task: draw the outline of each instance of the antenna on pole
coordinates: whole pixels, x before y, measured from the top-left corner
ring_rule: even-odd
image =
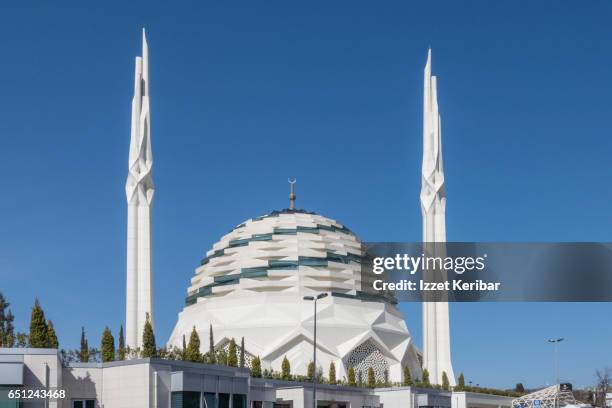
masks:
[[[296,180],[295,178],[291,179],[292,178],[288,179],[288,183],[290,184],[290,193],[289,197],[290,201],[290,205],[289,209],[292,210],[296,209],[295,208],[295,204],[296,196],[294,190],[294,186],[296,182]]]

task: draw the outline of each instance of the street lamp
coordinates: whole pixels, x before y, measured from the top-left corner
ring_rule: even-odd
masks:
[[[312,394],[313,402],[313,408],[317,408],[316,395],[317,374],[316,359],[317,340],[316,333],[317,301],[327,296],[327,293],[321,293],[315,296],[304,296],[303,299],[309,301],[314,301],[314,313],[313,317],[314,323],[314,337],[313,341],[314,345],[313,350],[313,364],[314,368],[313,379],[313,396]]]
[[[555,369],[556,383],[558,387],[560,381],[559,376],[559,371],[558,350],[558,345],[562,340],[563,342],[564,338],[559,338],[555,339],[548,339],[548,342],[553,344],[554,345],[555,365]]]

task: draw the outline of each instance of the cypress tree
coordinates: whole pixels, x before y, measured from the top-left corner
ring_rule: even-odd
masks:
[[[30,329],[29,338],[29,346],[33,348],[44,348],[48,347],[48,329],[43,310],[40,305],[37,298],[31,313]]]
[[[329,368],[329,383],[331,384],[335,384],[337,380],[336,379],[336,371],[334,362],[331,362]]]
[[[47,320],[47,342],[48,340],[47,346],[48,348],[57,349],[59,348],[58,338],[54,329],[54,326],[51,320]]]
[[[143,341],[142,358],[152,358],[157,357],[157,351],[154,333],[148,312],[146,315],[146,319],[143,331]]]
[[[258,355],[257,357],[253,358],[251,366],[251,376],[255,378],[260,378],[262,374],[261,369],[261,361]]]
[[[245,366],[245,350],[244,337],[242,337],[241,339],[240,354],[239,368],[244,368]]]
[[[238,363],[236,345],[234,338],[233,337],[230,341],[228,351],[228,357],[227,364],[228,366],[237,367]]]
[[[209,333],[209,350],[208,354],[209,364],[217,364],[215,350],[215,346],[213,334],[213,329],[212,324],[210,324]]]
[[[7,309],[10,304],[11,303],[7,302],[2,293],[0,291],[0,347],[5,347],[6,331],[6,319],[5,310]]]
[[[465,380],[463,372],[462,374],[461,372],[458,378],[456,389],[458,391],[463,391],[465,388]]]
[[[14,316],[9,308],[5,318],[4,337],[2,341],[4,347],[10,348],[14,346],[16,338],[14,331],[13,320],[14,322]]]
[[[367,373],[367,386],[370,388],[375,388],[376,384],[375,376],[374,371],[372,367],[369,367]]]
[[[187,348],[185,335],[183,333],[182,339],[182,343],[181,358],[182,360],[186,360],[186,356]]]
[[[201,361],[200,348],[200,340],[195,327],[194,325],[189,340],[185,353],[185,361],[197,362]]]
[[[388,369],[385,369],[384,374],[384,385],[386,388],[389,384],[389,373]]]
[[[14,325],[13,327],[14,316],[9,308],[10,304],[4,297],[2,293],[0,293],[0,347],[13,347],[15,340]]]
[[[315,369],[314,362],[312,361],[310,361],[307,367],[307,378],[312,381],[314,377],[315,373]]]
[[[405,366],[403,370],[404,377],[403,380],[403,385],[406,386],[412,386],[413,384],[411,377],[410,371],[408,366]]]
[[[89,360],[89,351],[88,342],[86,338],[84,327],[82,327],[81,337],[80,342],[79,361],[82,362],[88,362]]]
[[[286,356],[285,356],[282,362],[281,367],[281,375],[282,379],[286,380],[290,380],[291,378],[291,372],[290,363]]]
[[[430,386],[429,372],[426,367],[424,370],[423,368],[422,379],[422,383],[426,386]]]
[[[356,382],[355,371],[353,367],[354,366],[349,366],[348,373],[348,385],[353,387],[357,385]]]
[[[220,350],[217,352],[216,359],[216,363],[219,365],[227,365],[228,356],[225,350]]]
[[[448,376],[446,372],[444,370],[442,373],[442,389],[445,390],[449,390],[450,388],[450,386]]]
[[[121,325],[120,327],[118,345],[118,359],[122,361],[123,360],[125,360],[126,354],[125,342],[124,335],[123,326]]]
[[[362,387],[364,385],[363,382],[363,374],[361,370],[357,373],[357,386]]]
[[[104,330],[101,340],[101,348],[100,346],[102,362],[107,362],[114,361],[115,357],[115,351],[114,338],[110,330],[107,325]]]

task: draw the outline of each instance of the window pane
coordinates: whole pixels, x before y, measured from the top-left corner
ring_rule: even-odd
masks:
[[[232,408],[246,408],[246,395],[240,394],[233,394],[233,404]]]
[[[205,404],[204,408],[217,408],[216,399],[216,395],[213,393],[204,393],[204,400]]]
[[[220,393],[218,399],[218,408],[229,408],[230,396],[231,395],[227,394]]]
[[[77,401],[73,401],[73,408],[83,408],[83,401],[79,400]]]

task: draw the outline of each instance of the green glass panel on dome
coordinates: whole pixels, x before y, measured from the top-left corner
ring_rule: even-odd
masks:
[[[310,257],[306,257],[300,256],[298,260],[299,265],[315,267],[323,267],[328,266],[328,264],[327,259],[323,258]]]
[[[267,233],[265,234],[253,234],[251,240],[254,241],[267,241],[272,240],[272,233]]]
[[[298,226],[297,228],[297,232],[319,234],[319,228],[315,227],[310,227]]]
[[[268,261],[269,267],[269,269],[297,269],[298,265],[298,263],[299,262],[290,260],[291,261],[283,260],[270,260]]]
[[[232,247],[245,246],[249,244],[250,239],[236,239],[238,240],[233,240],[229,242],[229,247],[232,248]]]
[[[279,235],[296,235],[297,231],[297,229],[283,228],[274,228],[274,234]]]
[[[268,268],[262,267],[254,267],[252,268],[243,268],[242,267],[240,276],[244,278],[249,278],[266,277],[268,276],[267,269]]]

